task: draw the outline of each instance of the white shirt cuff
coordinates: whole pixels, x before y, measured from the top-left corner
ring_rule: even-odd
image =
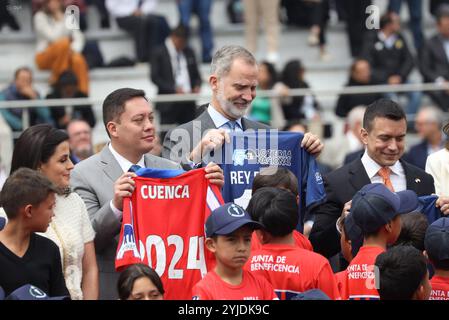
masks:
[[[111,209],[119,221],[121,221],[122,220],[123,212],[115,207],[112,200],[111,199],[110,204]]]

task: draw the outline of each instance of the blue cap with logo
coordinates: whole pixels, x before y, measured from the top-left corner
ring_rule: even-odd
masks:
[[[365,186],[354,195],[351,206],[350,213],[355,222],[360,228],[364,234],[375,232],[381,227],[394,219],[397,215],[407,213],[414,211],[419,211],[420,206],[418,197],[414,191],[408,190],[392,193],[383,183],[372,183]]]
[[[424,244],[425,244],[425,249],[429,256],[429,258],[436,259],[439,261],[445,260],[449,260],[449,218],[445,217],[442,217],[431,224],[428,228],[426,232]]]
[[[50,297],[42,290],[32,285],[28,284],[22,286],[15,290],[6,297],[5,300],[70,300],[70,296],[64,296]]]
[[[226,203],[213,211],[208,218],[205,225],[205,232],[207,237],[211,237],[215,235],[226,235],[230,234],[241,227],[247,225],[254,229],[258,229],[262,227],[262,225],[255,221],[251,219],[250,215],[241,207],[233,203]]]

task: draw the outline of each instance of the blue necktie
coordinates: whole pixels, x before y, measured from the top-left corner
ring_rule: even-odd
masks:
[[[236,125],[236,121],[233,121],[231,120],[226,123],[227,124],[231,131],[235,131]]]
[[[135,172],[143,167],[140,166],[138,165],[133,164],[135,165],[133,165],[129,168],[128,172]]]

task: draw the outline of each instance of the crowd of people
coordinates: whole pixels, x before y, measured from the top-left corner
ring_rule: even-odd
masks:
[[[212,53],[209,22],[201,21],[202,61],[212,65],[208,81],[212,97],[196,116],[194,103],[153,104],[141,89],[119,88],[104,98],[102,109],[103,123],[110,141],[100,150],[93,150],[91,131],[96,121],[91,108],[75,107],[69,115],[65,107],[35,109],[28,129],[22,126],[20,109],[1,109],[4,119],[19,135],[15,142],[9,173],[0,193],[0,286],[6,299],[17,299],[29,285],[44,292],[44,296],[85,300],[107,299],[138,300],[161,299],[170,294],[170,281],[183,281],[183,270],[173,262],[178,254],[179,241],[196,242],[174,235],[167,243],[176,247],[172,263],[168,266],[151,256],[144,258],[140,245],[151,254],[152,242],[134,244],[136,221],[125,220],[136,208],[124,206],[137,192],[148,198],[137,186],[136,179],[147,168],[159,172],[158,184],[176,173],[203,170],[207,185],[222,189],[232,183],[226,180],[225,163],[216,163],[214,154],[237,137],[274,128],[301,133],[300,148],[312,156],[307,165],[300,161],[302,177],[285,168],[264,167],[247,188],[251,190],[247,207],[224,201],[219,196],[205,218],[199,256],[208,256],[206,271],[189,250],[185,268],[200,271],[202,279],[195,283],[185,283],[183,294],[197,300],[299,300],[308,298],[338,300],[449,300],[449,205],[449,195],[446,191],[449,124],[442,119],[447,105],[435,98],[436,106],[420,106],[420,93],[410,93],[407,106],[400,105],[394,94],[370,94],[340,97],[336,110],[338,116],[347,117],[344,146],[326,146],[300,122],[319,120],[321,106],[313,94],[292,98],[288,90],[309,87],[304,77],[305,67],[299,59],[289,61],[278,78],[275,67],[278,25],[269,31],[267,61],[258,63],[254,55],[254,24],[246,31],[251,50],[235,45],[225,45]],[[189,15],[196,12],[202,21],[212,1],[179,1],[182,23],[171,31],[164,18],[153,13],[158,1],[106,1],[102,7],[112,10],[119,26],[134,36],[138,60],[151,63],[151,77],[161,93],[197,93],[202,83],[195,60],[195,54],[187,45]],[[44,0],[33,19],[38,38],[36,66],[51,70],[52,98],[85,97],[89,94],[88,65],[82,53],[84,40],[81,32],[67,34],[62,22],[63,8],[61,0]],[[406,83],[414,60],[401,34],[396,2],[391,0],[391,10],[380,18],[380,30],[368,36],[352,66],[348,85],[377,83],[394,84]],[[416,29],[415,45],[419,50],[421,70],[434,82],[443,83],[446,67],[439,66],[434,46],[424,42]],[[8,100],[39,99],[39,94],[32,85],[32,71],[28,68],[19,68],[14,81],[3,93]],[[416,114],[414,124],[423,141],[405,153],[409,113]],[[313,183],[322,187],[325,197],[305,207],[304,185]],[[439,33],[432,41],[444,41],[449,7],[443,6],[435,11]],[[122,248],[146,263],[132,264],[118,273],[116,262]],[[165,134],[160,143],[155,123],[156,109],[170,123],[180,124]],[[311,37],[324,38],[325,24],[317,18],[311,30]],[[324,165],[318,163],[319,155],[328,152],[335,161],[324,173]],[[258,89],[278,91],[278,97],[257,97]],[[155,197],[169,197],[169,188],[162,187]],[[154,250],[161,250],[165,243],[156,242]],[[233,150],[232,161],[237,162],[238,150]],[[253,160],[254,154],[245,153],[245,160]],[[323,0],[318,8],[318,14],[328,2]],[[174,201],[169,210],[176,213],[178,209]],[[252,1],[244,1],[245,7],[257,5]],[[188,112],[176,113],[185,105]],[[166,267],[170,276],[162,278]],[[195,199],[205,206],[206,199]]]

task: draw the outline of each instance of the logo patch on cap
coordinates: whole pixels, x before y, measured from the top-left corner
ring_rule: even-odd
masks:
[[[245,214],[244,210],[240,207],[234,204],[232,204],[228,207],[227,211],[230,216],[235,217],[243,217]]]

